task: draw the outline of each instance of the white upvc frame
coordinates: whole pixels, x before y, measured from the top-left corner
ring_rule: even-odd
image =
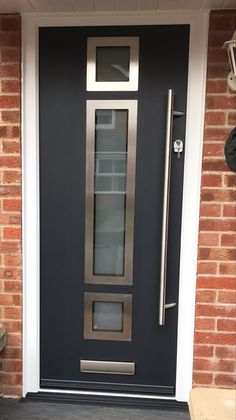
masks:
[[[85,14],[55,15],[26,14],[22,16],[23,44],[22,60],[23,68],[23,93],[22,97],[23,147],[23,394],[40,391],[39,378],[39,152],[38,129],[39,125],[38,116],[38,28],[45,26],[90,26],[109,25],[190,24],[190,43],[186,139],[182,224],[181,239],[179,302],[177,356],[176,401],[188,401],[189,392],[192,386],[193,342],[195,303],[195,292],[199,214],[200,190],[204,113],[208,31],[209,12],[188,12],[179,14],[175,11],[161,14],[152,13]],[[92,395],[120,395],[122,394],[96,392]],[[76,393],[88,394],[87,390]]]

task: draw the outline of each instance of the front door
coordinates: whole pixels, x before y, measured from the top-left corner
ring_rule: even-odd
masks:
[[[189,32],[188,25],[159,26],[40,28],[39,61],[40,87],[39,91],[40,117],[40,269],[41,273],[40,288],[40,388],[115,391],[129,393],[175,395],[179,268],[184,154]]]

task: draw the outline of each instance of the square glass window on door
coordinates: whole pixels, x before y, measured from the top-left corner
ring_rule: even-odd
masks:
[[[96,47],[96,82],[106,82],[113,81],[111,82],[129,81],[130,77],[130,47],[120,47]]]
[[[84,339],[91,339],[114,340],[127,341],[131,341],[132,302],[132,295],[126,294],[93,293],[86,292],[84,300]]]
[[[94,331],[112,331],[123,332],[123,302],[117,302],[97,301],[93,301],[93,324],[92,326]]]
[[[89,37],[87,43],[87,91],[120,91],[122,90],[133,91],[138,91],[139,57],[139,37],[101,37],[97,38]]]

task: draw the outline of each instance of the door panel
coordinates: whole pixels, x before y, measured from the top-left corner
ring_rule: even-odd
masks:
[[[40,305],[40,377],[41,387],[87,389],[99,390],[175,394],[178,293],[183,168],[184,152],[178,157],[172,152],[169,218],[167,283],[166,303],[177,302],[176,307],[166,310],[166,323],[163,327],[158,325],[162,220],[167,94],[169,87],[175,90],[174,110],[186,112],[189,26],[172,26],[53,28],[40,28],[40,35],[40,210],[41,256]],[[86,220],[87,214],[86,197],[86,146],[88,135],[86,128],[86,103],[96,101],[110,101],[108,109],[116,110],[116,103],[120,101],[137,101],[137,141],[135,178],[133,248],[131,242],[132,266],[127,283],[109,284],[95,284],[90,280],[94,277],[86,274],[85,264]],[[139,82],[137,91],[86,91],[87,37],[139,37]],[[120,309],[125,313],[122,296],[131,296],[132,303],[130,311],[131,333],[128,339],[110,339],[109,335],[102,339],[99,329],[120,329]],[[81,361],[128,362],[128,368],[134,364],[134,374],[116,373],[89,373],[81,370]],[[173,140],[185,138],[185,116],[173,120]],[[104,318],[104,313],[110,314],[111,306],[103,303],[113,295],[118,296],[114,319]],[[86,308],[90,309],[89,337],[85,334]],[[97,273],[105,269],[97,264]],[[98,208],[105,205],[104,201],[96,204]],[[91,302],[86,307],[87,297]],[[95,295],[95,304],[91,303]]]

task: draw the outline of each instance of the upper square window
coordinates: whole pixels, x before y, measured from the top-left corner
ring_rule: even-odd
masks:
[[[139,65],[138,61],[139,49],[139,37],[100,37],[98,38],[88,38],[87,49],[87,90],[90,91],[138,91],[138,81]]]

